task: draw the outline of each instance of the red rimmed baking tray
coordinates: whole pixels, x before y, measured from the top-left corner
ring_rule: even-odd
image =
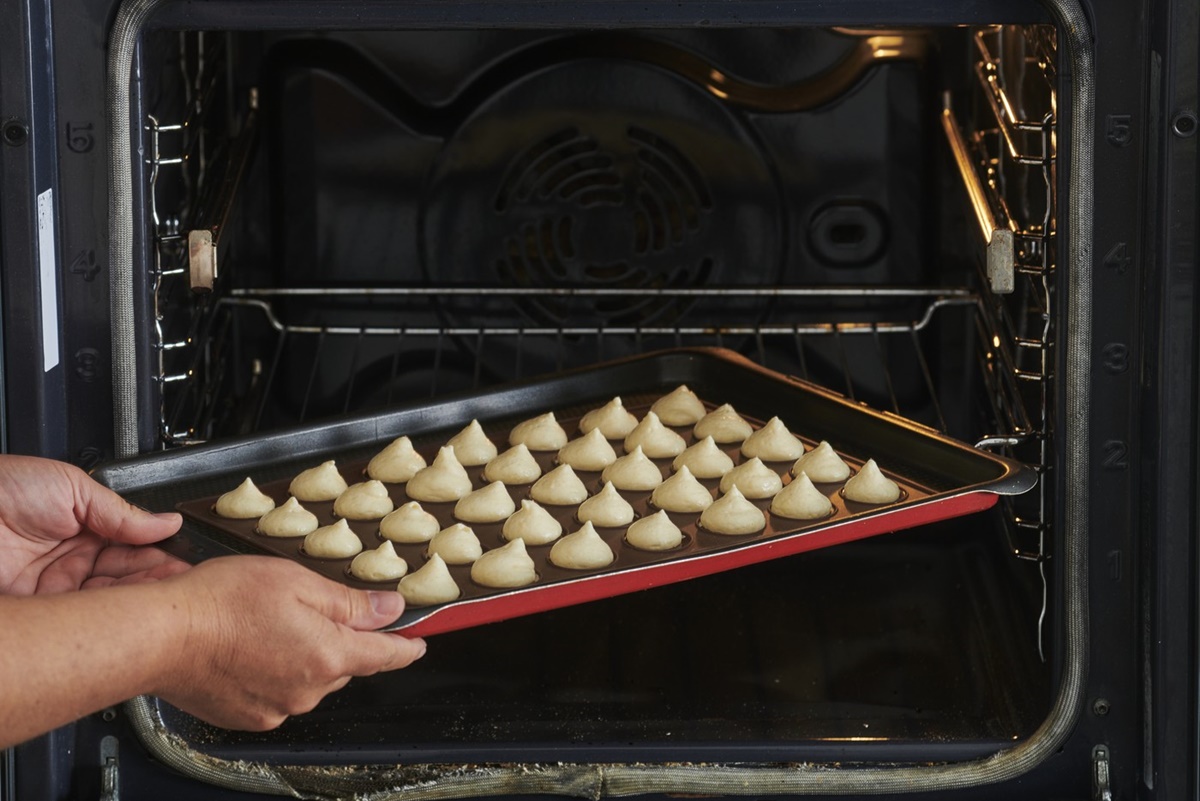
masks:
[[[179,506],[188,515],[182,532],[166,544],[168,550],[192,561],[232,552],[266,552],[295,558],[333,578],[358,586],[373,586],[347,577],[345,564],[303,557],[297,541],[271,540],[253,533],[253,522],[222,521],[210,512],[212,499],[247,476],[282,501],[290,476],[325,459],[336,459],[349,480],[355,481],[367,459],[397,435],[408,434],[427,455],[475,417],[501,447],[511,424],[552,409],[568,427],[585,412],[620,394],[637,414],[659,396],[684,382],[709,404],[730,403],[753,422],[777,416],[806,441],[828,440],[853,468],[874,457],[907,493],[901,502],[875,507],[846,503],[833,487],[822,487],[837,507],[833,517],[810,523],[769,517],[763,534],[728,538],[698,529],[695,515],[671,516],[689,538],[685,548],[657,555],[622,546],[623,530],[600,530],[619,557],[608,569],[580,574],[553,567],[532,547],[541,578],[537,584],[514,590],[484,590],[470,584],[465,567],[451,569],[464,593],[460,600],[437,606],[407,610],[392,628],[414,635],[435,634],[649,588],[983,510],[995,504],[999,495],[1021,493],[1033,487],[1037,476],[1024,465],[973,448],[894,415],[878,412],[813,385],[760,367],[731,352],[717,349],[687,349],[661,352],[425,404],[278,433],[111,464],[96,471],[95,476],[131,500],[155,511]],[[502,544],[497,525],[475,527],[486,549]],[[351,525],[368,546],[379,543],[375,522]],[[649,511],[644,494],[625,494],[640,514]],[[566,532],[574,529],[573,508],[557,510]],[[446,525],[453,505],[429,509]],[[591,490],[598,489],[598,475],[581,474]],[[314,504],[323,523],[333,520],[330,511]],[[390,488],[397,503],[404,501],[402,484]],[[416,569],[421,557],[398,548]],[[514,498],[529,489],[514,486]],[[783,473],[788,465],[771,465]]]

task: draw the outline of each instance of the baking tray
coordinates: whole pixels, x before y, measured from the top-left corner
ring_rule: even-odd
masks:
[[[728,402],[754,423],[776,415],[810,445],[824,438],[855,468],[874,457],[906,493],[899,502],[882,506],[847,503],[833,486],[822,486],[835,505],[835,515],[820,522],[790,521],[769,515],[766,532],[741,538],[699,531],[695,515],[671,515],[688,539],[683,549],[654,554],[622,546],[623,530],[599,530],[619,557],[608,569],[584,573],[556,568],[543,559],[550,546],[530,548],[542,577],[537,584],[513,590],[482,590],[466,579],[469,567],[450,568],[464,593],[457,602],[407,610],[390,629],[426,636],[649,588],[983,510],[995,504],[1000,494],[1018,494],[1035,486],[1036,474],[1024,465],[970,447],[903,418],[873,410],[810,383],[766,370],[734,353],[719,349],[686,349],[654,353],[486,391],[320,425],[111,464],[96,471],[95,476],[131,500],[156,511],[179,506],[187,516],[182,532],[165,544],[168,550],[192,562],[231,551],[272,553],[295,558],[337,580],[364,587],[374,586],[347,576],[348,561],[313,560],[300,554],[298,540],[272,540],[253,533],[254,521],[225,521],[210,513],[212,498],[250,476],[279,502],[286,498],[287,482],[296,472],[326,459],[335,458],[349,481],[356,480],[369,457],[395,437],[406,433],[427,457],[474,417],[502,449],[510,425],[545,411],[555,411],[570,435],[578,416],[620,394],[637,414],[680,383],[687,383],[709,406]],[[474,527],[486,549],[502,544],[497,525]],[[376,521],[352,525],[369,547],[379,542]],[[577,527],[573,508],[553,508],[567,533]],[[418,545],[396,547],[415,569],[421,562]],[[332,522],[331,504],[306,504],[326,523]],[[448,525],[453,504],[426,506]],[[648,493],[623,493],[644,514]],[[590,490],[598,489],[599,474],[582,474]],[[404,501],[402,486],[392,486],[394,500]],[[511,488],[518,499],[529,488]],[[478,467],[470,473],[480,486]],[[542,456],[544,469],[554,454]]]

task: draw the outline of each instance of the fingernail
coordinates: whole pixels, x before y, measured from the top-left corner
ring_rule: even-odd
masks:
[[[146,511],[154,517],[161,520],[173,522],[179,518],[178,512],[160,512],[152,513],[147,510],[143,510]]]
[[[385,616],[390,620],[396,618],[401,612],[403,608],[403,598],[398,592],[368,591],[369,600],[373,611],[378,615]]]
[[[415,639],[412,641],[419,645],[419,649],[415,659],[420,659],[425,655],[427,647],[425,641],[422,639]]]

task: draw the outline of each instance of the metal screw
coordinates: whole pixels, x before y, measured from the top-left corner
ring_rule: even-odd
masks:
[[[1106,716],[1110,710],[1110,704],[1108,700],[1104,698],[1098,698],[1093,702],[1092,709],[1093,713],[1097,716]]]
[[[1175,115],[1172,121],[1172,130],[1177,137],[1184,138],[1189,138],[1196,133],[1198,126],[1198,122],[1196,113],[1189,111],[1181,111]]]
[[[29,129],[24,123],[16,119],[10,119],[3,124],[1,136],[7,145],[15,147],[23,145],[27,142],[29,135]]]
[[[111,722],[115,720],[117,716],[117,711],[113,706],[105,709],[100,713],[103,721],[107,722]]]

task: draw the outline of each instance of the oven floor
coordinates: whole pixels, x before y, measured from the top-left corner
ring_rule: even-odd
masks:
[[[248,734],[216,730],[163,705],[167,727],[213,756],[292,762],[602,761],[647,760],[939,759],[986,753],[1031,733],[1048,710],[1050,669],[1037,655],[1037,622],[1041,588],[1033,565],[1015,562],[1001,545],[996,512],[783,559],[695,581],[432,638],[426,658],[404,671],[355,681],[307,715],[291,719],[276,734]]]

